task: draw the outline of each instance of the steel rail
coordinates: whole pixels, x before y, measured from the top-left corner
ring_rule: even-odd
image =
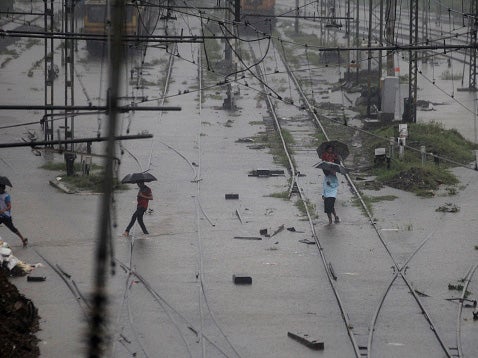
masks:
[[[263,78],[261,85],[265,94],[266,100],[270,115],[271,115],[274,121],[274,126],[276,131],[279,136],[287,158],[289,165],[288,169],[290,172],[292,179],[296,178],[296,173],[294,164],[288,149],[286,141],[285,141],[279,121],[277,117],[275,109],[270,96],[267,94],[265,85],[267,82],[266,78],[262,69],[261,69],[259,64],[257,64],[256,68],[258,75],[258,77]],[[249,44],[250,48],[250,52],[253,58],[255,63],[257,63],[257,59],[252,48],[252,44]],[[292,180],[290,185],[289,192],[289,196],[291,192],[295,181]]]
[[[124,293],[123,294],[119,310],[118,311],[116,322],[116,327],[118,327],[121,322],[121,317],[124,305],[127,307],[128,315],[129,325],[132,331],[133,336],[140,347],[145,357],[148,358],[149,356],[139,338],[133,323],[129,308],[129,303],[128,299],[131,288],[134,281],[129,282],[133,276],[125,270],[124,270],[127,275]],[[116,347],[116,342],[120,342],[125,349],[130,353],[132,353],[129,348],[122,342],[124,341],[129,344],[132,342],[128,338],[127,340],[122,331],[125,327],[124,324],[121,328],[117,328],[114,336],[118,338],[113,339],[113,343],[110,352],[110,357],[115,357]]]
[[[395,268],[406,284],[409,288],[412,295],[422,311],[424,316],[429,323],[430,327],[443,350],[448,357],[452,356],[441,338],[436,328],[431,319],[431,317],[425,309],[420,299],[414,291],[412,286],[409,281],[405,278],[404,274],[400,271],[399,266],[389,248],[385,242],[376,223],[366,205],[360,193],[357,189],[353,181],[348,174],[345,174],[347,181],[352,189],[354,194],[358,199],[367,215],[371,224],[384,248],[393,262]],[[316,110],[313,107],[308,100],[298,81],[288,65],[282,53],[279,54],[284,63],[298,91],[301,95],[303,100],[307,107],[308,112],[314,121],[321,129],[323,128]]]
[[[187,328],[197,336],[198,336],[198,331],[193,324],[158,293],[153,287],[141,274],[134,270],[133,270],[120,260],[115,257],[115,260],[123,269],[128,271],[140,281],[146,289],[152,296],[155,300],[166,312],[165,307],[166,307],[174,313],[186,324]],[[208,341],[208,343],[215,347],[224,357],[229,357],[224,350],[215,343],[212,338],[204,334],[204,339]]]
[[[219,325],[209,305],[206,293],[206,289],[202,275],[202,267],[200,267],[198,277],[200,279],[199,290],[199,302],[201,321],[200,329],[199,331],[195,329],[192,330],[201,341],[202,356],[206,358],[206,342],[211,343],[227,357],[229,356],[225,353],[209,339],[205,336],[204,329],[203,318],[204,316],[202,299],[203,300],[213,321],[217,328],[221,333],[232,350],[237,357],[241,357]],[[196,169],[187,157],[171,146],[161,141],[158,141],[184,159],[190,166],[195,176],[192,181],[198,185],[198,194],[195,199],[196,206],[197,210],[196,214],[198,222],[198,231],[199,229],[199,219],[200,217],[198,208],[206,218],[210,224],[214,227],[215,225],[207,215],[204,210],[199,199],[200,167],[200,159]],[[172,75],[175,53],[174,49],[170,54],[170,58],[168,62],[168,66],[165,85],[163,90],[163,94],[160,99],[162,104],[164,103]],[[199,245],[199,257],[200,266],[202,266],[202,252]],[[152,140],[151,145],[151,152],[149,161],[149,165],[151,165],[151,157],[154,144]],[[200,149],[200,137],[199,135],[198,145]],[[133,233],[132,243],[135,243],[134,242],[135,238]],[[132,244],[131,251],[131,257],[133,250],[133,244]],[[200,232],[198,235],[198,239],[200,242]],[[198,79],[202,82],[202,77]],[[199,87],[202,88],[202,83]],[[132,268],[132,262],[130,262],[131,266]]]
[[[130,243],[129,266],[126,270],[123,263],[123,269],[128,272],[128,276],[126,280],[125,290],[121,307],[118,313],[118,323],[119,323],[121,312],[126,305],[129,324],[132,330],[138,344],[147,358],[149,356],[143,344],[136,333],[133,322],[133,316],[130,307],[129,292],[132,286],[127,284],[134,271],[130,268],[134,266],[133,257],[135,238],[134,230]],[[170,320],[176,329],[185,345],[187,351],[190,358],[194,358],[189,345],[187,341],[173,317],[163,308],[163,309]],[[173,55],[171,54],[168,62],[167,81],[165,82],[165,86],[161,104],[164,104],[164,98],[169,85],[169,79],[171,74],[173,61]],[[151,147],[149,159],[148,168],[151,168],[151,161],[153,146],[153,136],[150,134],[151,142]],[[141,165],[134,155],[128,151],[138,164],[141,168]],[[160,117],[162,116],[163,112],[160,112]],[[135,224],[134,229],[137,228]]]
[[[269,112],[275,121],[275,130],[280,133],[283,147],[289,161],[290,169],[293,174],[292,179],[292,184],[296,183],[299,189],[299,195],[304,205],[310,227],[313,234],[314,240],[319,251],[321,259],[323,263],[328,280],[330,284],[339,307],[339,309],[356,357],[359,358],[361,357],[360,349],[352,331],[352,326],[347,314],[344,303],[340,297],[338,290],[334,282],[333,276],[330,271],[329,265],[322,246],[314,227],[312,219],[306,201],[305,197],[298,181],[298,176],[295,175],[296,171],[287,146],[282,136],[280,123],[277,118],[275,107],[273,106],[269,95],[265,95],[268,103]],[[254,52],[251,47],[251,56],[254,56]],[[266,81],[265,76],[262,81]],[[259,72],[259,76],[261,76],[260,70]],[[261,83],[264,88],[265,86]]]
[[[457,313],[456,332],[456,339],[457,343],[458,357],[463,357],[463,353],[461,337],[461,325],[462,319],[463,303],[464,303],[467,290],[473,276],[478,268],[478,264],[476,264],[470,268],[465,278],[463,288]]]
[[[179,325],[166,308],[164,304],[165,300],[152,288],[151,284],[144,279],[142,275],[141,275],[135,270],[125,264],[119,260],[115,258],[115,259],[120,265],[124,269],[131,275],[136,276],[153,298],[160,306],[173,324],[186,347],[190,358],[193,358],[192,352],[191,352],[189,343],[187,342],[186,338],[180,329]],[[173,310],[173,312],[178,313],[171,307],[169,308]]]
[[[78,287],[76,283],[69,274],[62,269],[59,265],[53,265],[45,256],[40,253],[37,249],[33,248],[33,250],[63,281],[73,295],[81,310],[86,319],[88,317],[88,313],[91,308],[90,304]],[[122,336],[123,340],[127,338],[122,335],[118,335],[118,338],[113,340],[113,349],[116,341],[120,341]],[[136,338],[136,333],[133,328],[133,333]],[[66,278],[70,279],[71,283],[66,279]],[[146,356],[149,356],[143,350]],[[139,341],[140,346],[142,347]]]
[[[422,242],[414,251],[408,258],[404,264],[400,267],[398,271],[395,271],[394,275],[381,298],[372,318],[371,323],[369,327],[369,333],[367,347],[367,357],[371,358],[372,354],[372,347],[373,335],[375,331],[375,327],[378,317],[380,311],[389,291],[396,279],[401,273],[403,269],[407,267],[407,265],[413,257],[425,244],[432,236],[434,233],[433,231],[429,236],[422,241]]]
[[[213,311],[210,306],[207,295],[207,290],[205,282],[204,271],[203,266],[204,258],[202,246],[202,240],[200,222],[200,215],[199,211],[201,211],[208,221],[213,227],[215,226],[205,212],[201,204],[201,137],[200,133],[201,121],[200,124],[197,142],[198,163],[195,181],[196,185],[196,194],[195,198],[196,216],[198,264],[199,294],[199,307],[201,318],[200,340],[202,344],[203,352],[202,350],[203,358],[207,358],[204,342],[204,319],[203,317],[204,313],[202,309],[201,299],[203,299],[206,308],[214,324],[223,337],[230,348],[237,357],[241,358],[241,356],[227,336],[217,321]],[[202,76],[198,75],[198,86],[201,93],[202,85]],[[198,72],[202,72],[200,68]]]
[[[166,99],[166,95],[168,91],[171,78],[174,61],[174,57],[173,53],[177,50],[177,44],[176,44],[173,49],[169,56],[166,74],[166,78],[165,78],[163,91],[162,95],[160,99],[160,105],[163,107]],[[149,170],[151,167],[153,150],[153,146],[154,142],[152,141],[151,141],[149,157],[148,168]],[[164,112],[160,112],[158,117],[157,122],[161,121]]]
[[[65,272],[56,267],[44,256],[40,253],[37,249],[33,248],[33,251],[59,276],[68,288],[75,298],[75,300],[79,305],[81,310],[85,317],[88,317],[88,311],[90,307],[87,301],[85,300],[83,295],[75,290],[71,283],[66,280],[65,276],[67,276]],[[81,304],[82,300],[86,308]]]
[[[126,308],[128,316],[128,322],[133,333],[134,337],[145,357],[147,358],[151,357],[151,355],[147,353],[146,349],[140,338],[137,333],[137,329],[135,327],[133,322],[134,318],[133,313],[131,309],[131,300],[127,300],[126,304]],[[132,281],[130,286],[130,290],[131,288],[134,281]],[[190,354],[190,358],[192,358],[191,353]]]

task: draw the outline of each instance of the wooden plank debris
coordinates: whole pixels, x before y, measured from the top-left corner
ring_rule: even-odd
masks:
[[[234,239],[251,240],[262,240],[262,238],[261,237],[249,236],[235,236]]]
[[[225,198],[226,200],[233,199],[239,199],[239,194],[225,194]]]
[[[234,274],[233,277],[233,282],[236,284],[252,284],[252,277],[247,274],[242,274],[242,273],[240,274]]]
[[[288,332],[288,336],[293,339],[303,344],[311,349],[316,350],[323,350],[324,348],[324,342],[321,342],[317,340],[311,339],[308,334],[300,333],[296,333]]]

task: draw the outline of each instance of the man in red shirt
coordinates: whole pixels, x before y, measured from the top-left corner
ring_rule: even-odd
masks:
[[[138,182],[137,184],[139,188],[137,199],[137,209],[133,214],[131,220],[126,229],[123,235],[125,236],[129,236],[129,232],[137,219],[144,234],[149,234],[144,224],[143,220],[143,216],[147,209],[149,201],[153,199],[152,190],[143,183],[145,182]]]

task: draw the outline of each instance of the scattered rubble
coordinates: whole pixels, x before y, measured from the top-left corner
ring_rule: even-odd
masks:
[[[1,271],[10,276],[23,276],[29,274],[35,267],[35,265],[29,265],[24,263],[15,256],[14,257],[13,252],[6,242],[5,242],[0,239],[0,263]]]
[[[39,341],[35,335],[39,328],[39,318],[37,309],[31,301],[21,294],[15,286],[8,281],[8,276],[23,276],[30,272],[33,268],[33,266],[25,264],[12,255],[12,252],[6,243],[0,240],[2,252],[0,256],[1,263],[0,278],[0,348],[1,356],[8,357],[14,357],[31,358],[40,356],[40,351],[38,345]]]
[[[435,211],[440,212],[450,212],[455,213],[460,211],[460,208],[455,205],[456,204],[449,203],[445,203],[445,204],[437,208]]]

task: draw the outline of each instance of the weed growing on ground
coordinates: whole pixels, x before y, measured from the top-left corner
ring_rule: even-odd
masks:
[[[478,148],[477,145],[467,140],[454,129],[447,130],[441,125],[437,123],[424,124],[420,123],[409,123],[407,144],[403,159],[398,158],[396,145],[392,155],[389,168],[384,164],[375,164],[370,171],[379,182],[392,187],[414,193],[419,196],[428,197],[435,195],[434,191],[441,185],[446,185],[450,188],[458,183],[458,179],[448,169],[456,163],[467,164],[474,160],[473,150]],[[398,137],[398,126],[394,124],[378,125],[373,132],[375,136],[363,142],[364,154],[371,164],[374,160],[374,149],[380,147],[389,148],[389,137]],[[420,146],[425,146],[427,154],[423,164],[420,150]],[[455,195],[457,190],[447,188],[449,195]]]
[[[295,203],[295,205],[298,209],[300,212],[302,216],[306,217],[308,212],[312,219],[317,219],[318,217],[317,213],[316,212],[316,205],[310,202],[308,199],[304,201],[300,199],[298,199]]]
[[[101,193],[103,189],[104,177],[103,166],[93,163],[90,168],[90,175],[75,174],[70,176],[66,175],[66,164],[63,162],[57,162],[49,161],[39,167],[42,169],[60,172],[57,176],[60,176],[63,183],[71,189],[82,191],[89,191]],[[115,190],[124,190],[128,188],[128,186],[120,183],[117,178],[113,178],[113,186]],[[75,173],[82,173],[82,164],[75,161],[74,166]]]

